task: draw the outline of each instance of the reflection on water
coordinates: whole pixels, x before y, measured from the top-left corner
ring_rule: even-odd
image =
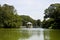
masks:
[[[26,39],[22,39],[25,40],[44,40],[43,29],[39,28],[35,29],[37,28],[25,28],[22,30],[28,30],[28,32],[30,35],[30,37]],[[19,38],[19,40],[20,40],[20,39]]]
[[[49,29],[45,30],[47,29],[37,28],[25,28],[21,29],[0,29],[0,40],[60,40],[60,30],[47,30]]]
[[[44,40],[60,40],[60,30],[54,29],[50,29],[49,31],[48,29],[44,31]]]
[[[17,29],[0,29],[0,40],[17,40],[21,38],[28,38],[29,36],[28,32],[24,30],[23,32]],[[27,32],[27,33],[26,34],[26,32]]]
[[[51,31],[50,32],[50,40],[60,40],[60,30],[53,30]]]

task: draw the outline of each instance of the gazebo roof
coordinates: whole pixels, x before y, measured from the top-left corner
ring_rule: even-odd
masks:
[[[27,24],[33,24],[31,22],[27,22]]]

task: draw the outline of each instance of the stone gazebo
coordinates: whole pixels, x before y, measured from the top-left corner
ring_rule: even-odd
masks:
[[[32,23],[31,22],[27,22],[27,28],[33,28]]]

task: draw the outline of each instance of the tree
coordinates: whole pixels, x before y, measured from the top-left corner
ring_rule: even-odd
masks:
[[[22,25],[24,26],[28,25],[25,23],[30,22],[33,24],[34,27],[36,25],[36,21],[29,16],[25,15],[20,15],[20,16],[22,19]]]
[[[44,19],[51,18],[54,19],[54,23],[52,25],[54,25],[54,26],[52,26],[53,29],[60,29],[60,21],[59,20],[60,20],[60,4],[59,3],[56,3],[56,4],[52,4],[46,9],[44,14],[45,14]],[[51,25],[50,26],[51,26]]]
[[[21,23],[21,18],[20,20],[19,14],[18,16],[14,7],[10,5],[5,4],[2,6],[0,6],[0,27],[9,28],[13,28],[20,27]]]
[[[60,8],[60,4],[51,4],[48,8],[47,10],[46,8],[44,15],[45,13],[45,18],[54,18],[55,19],[59,17],[60,15],[60,10],[59,12]]]
[[[51,18],[42,22],[43,26],[43,28],[52,28],[52,27],[54,23],[54,19]]]
[[[39,18],[36,22],[38,27],[39,26],[40,28],[41,23],[40,19]]]

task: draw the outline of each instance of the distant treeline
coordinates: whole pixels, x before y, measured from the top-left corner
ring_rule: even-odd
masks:
[[[22,15],[18,15],[16,9],[15,10],[14,6],[6,4],[5,4],[1,6],[0,4],[0,28],[20,28],[20,26],[26,26],[27,24],[25,23],[30,22],[34,25],[33,26],[39,25],[37,26],[40,26],[41,21],[39,19],[37,20],[32,19],[30,16]]]
[[[27,24],[25,23],[30,22],[31,22],[34,27],[39,27],[51,29],[60,29],[60,4],[58,3],[54,3],[56,4],[51,4],[46,10],[45,8],[45,12],[44,15],[45,13],[44,19],[41,23],[40,19],[36,20],[32,19],[30,16],[24,15],[18,15],[16,9],[15,10],[14,6],[6,4],[5,4],[1,6],[0,4],[0,28],[20,28],[20,26],[26,26]]]

